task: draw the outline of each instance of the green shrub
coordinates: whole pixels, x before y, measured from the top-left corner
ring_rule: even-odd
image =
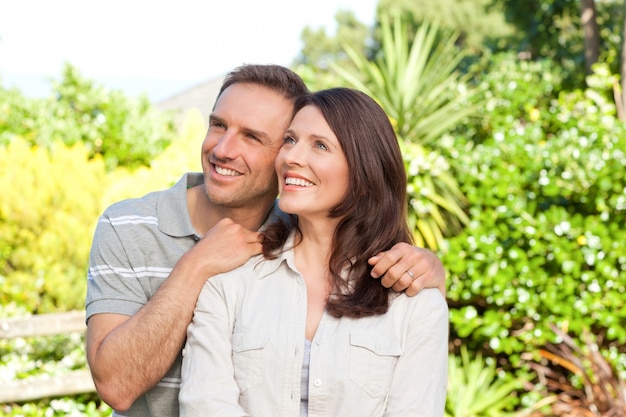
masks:
[[[96,394],[90,395],[82,395],[74,397],[69,397],[46,399],[35,403],[15,404],[0,404],[0,416],[9,417],[103,417],[112,415],[112,409],[102,401],[98,399]]]
[[[531,61],[519,60],[513,53],[502,53],[485,57],[481,62],[477,64],[473,71],[481,74],[484,95],[486,99],[479,113],[480,117],[473,118],[471,123],[464,123],[457,126],[457,134],[476,143],[481,143],[486,140],[492,140],[494,133],[505,131],[526,125],[529,121],[538,134],[547,134],[555,130],[560,130],[560,122],[556,128],[550,126],[551,119],[546,118],[545,110],[550,108],[553,98],[560,94],[563,77],[563,70],[553,62],[549,60]],[[540,117],[540,109],[544,110]]]
[[[520,63],[519,71],[506,71],[514,77],[507,80],[515,89],[495,99],[499,106],[505,106],[509,97],[510,112],[502,107],[494,114],[485,116],[492,132],[479,144],[460,137],[450,153],[450,159],[463,192],[470,202],[470,226],[461,234],[449,240],[448,254],[443,259],[450,273],[449,299],[452,307],[451,318],[454,335],[470,345],[471,349],[496,354],[512,371],[518,367],[525,352],[533,353],[555,337],[548,326],[553,323],[578,335],[587,327],[604,336],[604,348],[619,352],[614,357],[624,370],[626,306],[626,243],[623,238],[626,220],[626,128],[614,118],[615,109],[605,98],[606,92],[598,88],[559,94],[557,98],[547,100],[552,92],[546,90],[538,97],[537,71],[529,76],[522,69],[527,63]],[[531,104],[526,118],[516,117],[528,109],[523,103]],[[500,74],[494,74],[494,80],[506,79]],[[498,91],[507,91],[496,81]]]

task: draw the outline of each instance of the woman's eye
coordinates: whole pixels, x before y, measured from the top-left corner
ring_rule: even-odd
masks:
[[[323,150],[328,150],[328,148],[325,144],[321,142],[317,142],[315,146],[317,148]]]
[[[287,136],[283,138],[283,144],[293,144],[295,143],[295,139],[293,137]]]

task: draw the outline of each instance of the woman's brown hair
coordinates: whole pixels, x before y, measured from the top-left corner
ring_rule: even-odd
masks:
[[[294,108],[294,115],[303,107],[311,105],[318,108],[337,137],[347,160],[350,178],[347,194],[344,200],[331,210],[329,217],[341,218],[334,235],[329,267],[333,283],[333,290],[327,305],[328,312],[334,316],[360,317],[385,313],[388,309],[390,291],[370,276],[371,268],[367,262],[371,256],[389,249],[398,242],[413,242],[407,222],[406,174],[402,157],[394,130],[386,114],[374,100],[362,92],[346,88],[334,88],[305,95],[297,99]],[[297,228],[297,219],[294,215],[291,222],[284,221],[269,226],[264,233],[263,245],[265,257],[275,257],[291,231]]]

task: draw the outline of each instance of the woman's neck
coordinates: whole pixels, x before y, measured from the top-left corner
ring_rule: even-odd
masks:
[[[300,242],[295,246],[294,253],[296,266],[302,275],[307,289],[307,318],[305,335],[308,340],[312,340],[315,334],[320,322],[333,286],[329,271],[329,263],[335,229],[336,225],[331,225],[330,222],[320,221],[313,223],[299,220],[299,227],[302,234]]]
[[[300,260],[302,267],[317,269],[322,266],[327,270],[328,268],[336,226],[338,222],[336,219],[325,219],[312,222],[306,219],[298,218],[298,227],[301,233],[300,240],[296,246],[295,252],[296,256],[296,263]]]

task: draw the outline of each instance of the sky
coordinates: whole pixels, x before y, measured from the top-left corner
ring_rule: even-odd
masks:
[[[16,87],[29,97],[45,97],[51,93],[51,80],[59,80],[66,62],[77,68],[81,75],[109,88],[120,90],[131,96],[146,94],[151,101],[157,102],[201,83],[224,75],[238,65],[249,63],[290,65],[302,48],[300,36],[304,27],[325,28],[329,35],[335,32],[334,16],[338,10],[352,10],[359,20],[370,26],[374,20],[377,0],[100,0],[0,0],[0,82],[5,87]]]

